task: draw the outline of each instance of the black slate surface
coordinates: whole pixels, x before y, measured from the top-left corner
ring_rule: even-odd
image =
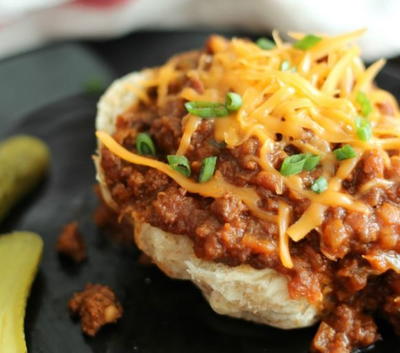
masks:
[[[26,324],[27,341],[30,353],[121,353],[138,352],[159,353],[163,352],[234,353],[306,353],[315,328],[290,331],[282,331],[220,316],[212,311],[192,284],[168,279],[155,268],[143,266],[137,263],[138,253],[134,246],[121,245],[98,231],[93,223],[92,217],[97,201],[93,193],[94,171],[90,158],[95,148],[94,129],[95,104],[98,98],[84,93],[72,96],[70,90],[65,90],[65,98],[51,103],[51,85],[44,85],[39,88],[42,97],[50,96],[48,104],[23,117],[16,114],[11,122],[0,119],[0,137],[18,133],[29,133],[41,137],[49,144],[52,154],[51,170],[48,177],[34,193],[21,202],[9,218],[0,227],[1,232],[17,229],[33,230],[41,234],[45,242],[44,257],[29,301]],[[176,52],[200,46],[209,33],[205,32],[142,32],[118,40],[94,43],[79,43],[78,47],[86,52],[92,62],[100,63],[98,72],[104,78],[117,76],[143,67],[159,64]],[[88,281],[107,284],[114,288],[125,309],[125,315],[117,325],[105,328],[96,338],[85,338],[81,333],[78,323],[70,319],[66,306],[67,301],[73,292],[81,289]],[[54,249],[57,235],[64,224],[77,219],[88,244],[90,259],[79,267],[60,261]],[[383,339],[369,352],[400,352],[399,339],[382,323]],[[400,85],[396,63],[394,61],[380,76],[380,84],[399,95]],[[7,107],[25,104],[18,97],[9,95]],[[82,72],[72,70],[75,65],[67,61],[70,75],[82,79]],[[43,64],[47,59],[43,58],[40,50],[31,54]],[[33,81],[26,81],[27,91],[36,89]],[[25,54],[24,59],[29,64],[29,54]],[[4,86],[4,81],[0,81],[0,93]],[[10,58],[7,65],[14,64]],[[0,61],[0,72],[4,63]],[[24,110],[29,109],[29,101]]]

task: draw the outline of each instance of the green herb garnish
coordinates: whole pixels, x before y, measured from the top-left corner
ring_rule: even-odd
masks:
[[[191,170],[190,165],[188,160],[185,156],[177,155],[168,155],[167,157],[168,163],[172,169],[178,172],[187,177],[191,176]]]
[[[322,40],[322,38],[318,36],[311,34],[304,36],[303,38],[294,43],[293,47],[297,49],[303,50],[307,50],[311,48],[316,45],[316,44]]]
[[[319,156],[308,153],[303,153],[301,154],[296,154],[285,158],[282,164],[280,169],[280,173],[285,176],[289,176],[292,175],[297,174],[303,171],[310,171],[314,169],[318,164],[320,160]]]
[[[356,100],[359,105],[361,110],[361,114],[365,117],[369,117],[368,116],[372,111],[373,110],[372,105],[366,94],[360,91],[357,93]]]
[[[189,102],[186,102],[185,105],[186,110],[191,114],[197,116],[204,118],[224,117],[229,115],[229,112],[225,105],[221,103],[210,102],[200,101],[193,101]]]
[[[372,135],[372,128],[370,123],[366,118],[358,117],[357,117],[355,122],[356,128],[356,132],[358,137],[361,141],[365,141],[365,142],[371,139]]]
[[[229,112],[230,111],[237,111],[242,105],[242,99],[240,95],[236,93],[232,92],[228,92],[226,96],[225,105]]]
[[[156,152],[156,150],[153,142],[149,134],[145,133],[139,133],[136,138],[136,148],[139,154],[144,155],[150,155],[155,156]]]
[[[275,48],[276,45],[275,45],[274,41],[271,40],[267,38],[263,37],[261,37],[256,41],[256,45],[260,47],[261,49],[268,50]]]
[[[292,66],[291,65],[290,61],[286,60],[285,60],[281,63],[280,68],[281,71],[287,71],[294,72],[298,71],[296,69],[296,67]]]
[[[313,183],[311,187],[311,190],[319,194],[323,192],[328,188],[328,184],[327,179],[323,177],[318,177]]]
[[[335,155],[337,160],[344,160],[356,157],[357,154],[356,153],[354,149],[351,145],[350,145],[347,144],[333,151]]]
[[[202,162],[202,164],[199,176],[199,182],[202,183],[209,181],[211,179],[215,172],[216,163],[217,161],[217,157],[213,156],[205,158]]]
[[[317,155],[307,154],[307,158],[304,164],[303,170],[307,171],[311,171],[316,168],[320,161],[320,156]]]

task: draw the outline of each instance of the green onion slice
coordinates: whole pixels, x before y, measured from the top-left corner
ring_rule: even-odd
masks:
[[[307,50],[311,48],[315,45],[322,40],[322,38],[318,36],[311,34],[305,36],[301,39],[294,43],[293,47],[297,49],[303,50]]]
[[[333,151],[335,155],[337,160],[344,160],[353,158],[357,155],[354,149],[351,145],[349,145],[347,144]]]
[[[154,156],[156,154],[156,150],[153,142],[149,134],[145,133],[139,133],[136,138],[136,148],[139,154],[144,155],[150,155]]]
[[[318,164],[320,160],[319,156],[308,153],[298,154],[286,157],[282,164],[280,169],[280,173],[285,176],[289,176],[292,175],[297,174],[305,170],[310,171],[314,169]]]
[[[287,60],[286,60],[282,62],[280,66],[280,70],[283,71],[288,71],[290,68],[290,62]]]
[[[209,181],[211,179],[215,172],[216,163],[217,161],[217,157],[213,156],[205,158],[202,162],[202,164],[199,176],[199,182],[202,183]]]
[[[291,65],[290,61],[286,60],[281,63],[280,68],[281,71],[285,71],[296,72],[296,67],[292,66]]]
[[[372,135],[372,128],[370,122],[366,119],[361,117],[357,117],[355,122],[357,135],[360,140],[363,141],[367,141],[371,139]]]
[[[280,169],[280,173],[285,176],[289,176],[292,175],[297,174],[303,171],[304,165],[307,158],[305,154],[297,154],[285,158],[282,164]]]
[[[327,179],[323,177],[318,177],[314,182],[311,187],[311,190],[319,194],[325,191],[328,187],[328,183]]]
[[[229,112],[230,111],[237,111],[242,105],[242,99],[240,95],[236,93],[232,92],[228,92],[226,96],[225,105]]]
[[[189,102],[186,102],[185,105],[186,110],[191,114],[197,116],[204,118],[224,117],[229,115],[229,112],[225,105],[221,103],[210,102],[200,101],[193,101]]]
[[[356,96],[356,101],[359,105],[361,109],[361,114],[365,117],[367,117],[372,111],[373,110],[372,105],[366,94],[363,92],[359,91]]]
[[[256,41],[256,45],[262,49],[267,50],[269,50],[275,48],[275,42],[267,38],[263,37],[261,37]]]
[[[311,154],[306,154],[307,156],[307,158],[304,164],[303,170],[310,171],[311,171],[316,168],[320,161],[320,156]]]
[[[172,169],[178,172],[187,177],[191,176],[191,170],[190,165],[188,160],[185,156],[177,155],[168,155],[167,157],[168,163]]]

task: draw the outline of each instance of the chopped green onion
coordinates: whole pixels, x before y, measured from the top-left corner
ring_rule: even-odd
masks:
[[[297,154],[285,158],[282,164],[280,169],[280,173],[285,176],[289,176],[292,175],[297,174],[303,171],[304,165],[307,158],[308,157],[304,154]]]
[[[263,37],[261,37],[256,41],[256,45],[260,47],[261,49],[268,50],[275,48],[276,45],[275,45],[274,41],[271,40],[267,38]]]
[[[316,155],[308,154],[306,154],[307,158],[304,164],[303,170],[307,171],[311,171],[316,168],[320,161],[320,156]]]
[[[320,160],[320,156],[315,155],[308,153],[301,153],[303,154],[298,154],[286,157],[282,164],[280,169],[280,173],[285,176],[289,176],[292,175],[297,174],[303,171],[310,171],[314,169],[318,164]]]
[[[139,154],[144,155],[150,155],[154,156],[156,154],[156,150],[153,142],[149,134],[145,133],[139,133],[136,138],[136,148]]]
[[[371,139],[372,135],[372,128],[370,122],[366,119],[361,117],[357,117],[355,123],[357,130],[356,130],[358,138],[362,141],[367,141]]]
[[[366,94],[360,91],[357,93],[356,100],[359,105],[361,109],[361,114],[365,117],[366,117],[371,113],[373,109],[371,103]]]
[[[217,157],[213,156],[212,157],[208,157],[203,160],[199,176],[199,182],[202,183],[206,182],[210,180],[214,174],[217,160]]]
[[[229,112],[230,111],[237,111],[242,105],[242,99],[240,95],[236,93],[232,92],[228,92],[226,96],[225,105]]]
[[[310,34],[303,37],[303,38],[294,43],[293,47],[297,49],[304,50],[308,50],[322,40],[322,38],[318,36],[312,35],[314,34]]]
[[[288,71],[290,68],[290,62],[287,60],[286,60],[282,62],[280,66],[280,70],[283,71]]]
[[[229,112],[225,105],[221,103],[210,102],[198,101],[185,102],[185,107],[190,114],[204,118],[210,118],[228,116]]]
[[[346,144],[340,148],[336,149],[333,151],[335,155],[337,160],[344,160],[356,157],[357,154],[351,145]]]
[[[188,160],[185,156],[177,155],[168,155],[167,157],[168,163],[172,169],[178,172],[187,177],[189,177],[191,173],[191,170],[190,165]]]
[[[319,194],[323,192],[328,189],[328,184],[327,179],[323,177],[318,177],[313,183],[311,187],[311,190]]]
[[[292,66],[291,65],[289,61],[287,60],[286,60],[282,62],[280,66],[280,70],[282,71],[286,71],[297,72],[296,67]]]

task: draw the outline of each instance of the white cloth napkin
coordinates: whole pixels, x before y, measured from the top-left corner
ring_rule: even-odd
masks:
[[[134,30],[146,28],[169,28],[208,27],[226,29],[242,29],[259,33],[268,33],[274,28],[284,33],[290,31],[299,31],[307,33],[319,33],[336,34],[361,28],[367,28],[369,32],[360,40],[364,57],[369,60],[387,56],[400,55],[400,41],[398,37],[400,30],[400,0],[394,0],[219,0],[0,0],[0,58],[36,47],[52,40],[71,38],[107,38],[120,35]]]

